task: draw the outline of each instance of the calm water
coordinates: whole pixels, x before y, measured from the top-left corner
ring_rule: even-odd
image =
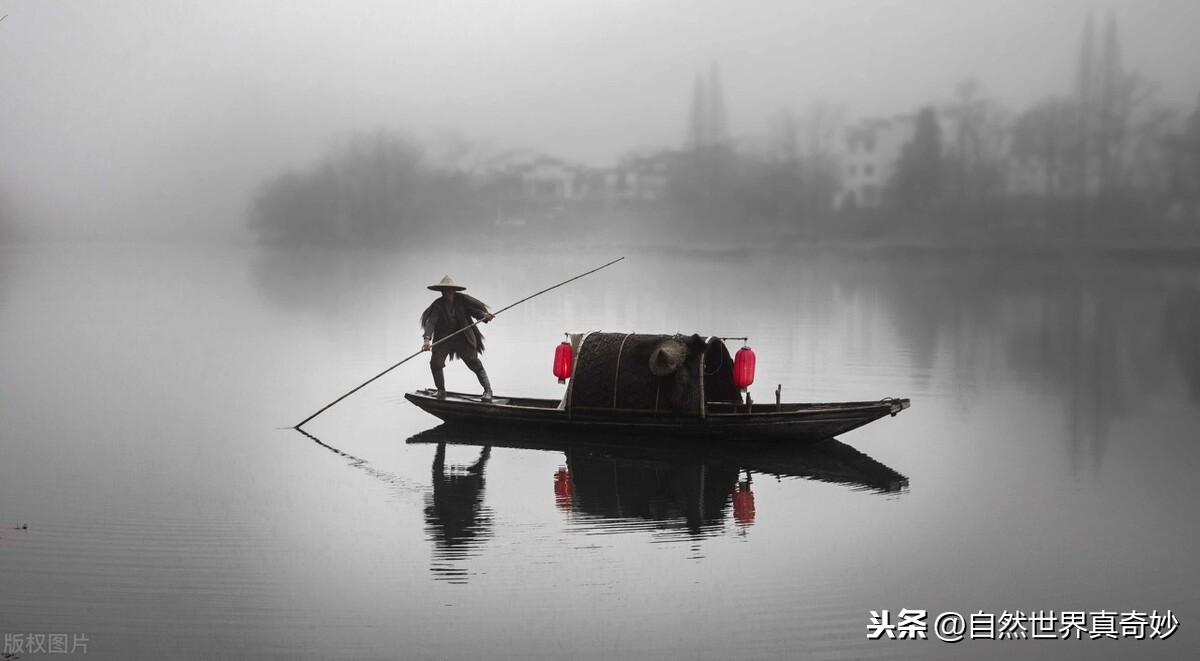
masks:
[[[497,308],[622,254],[614,251],[509,249],[487,254],[289,252],[164,246],[43,246],[0,249],[0,629],[9,644],[33,635],[64,634],[94,658],[577,659],[1009,658],[1186,658],[1194,654],[1200,622],[1200,480],[1200,264],[1108,260],[920,257],[884,259],[867,255],[626,251],[627,261],[508,311],[487,327],[486,363],[498,394],[557,397],[563,391],[549,372],[553,349],[565,331],[595,330],[748,335],[759,358],[756,399],[767,401],[778,384],[786,401],[911,397],[913,408],[809,451],[752,454],[726,448],[638,453],[598,450],[564,439],[559,450],[517,449],[531,440],[506,434],[448,435],[401,395],[430,383],[426,364],[415,359],[313,421],[304,435],[286,428],[420,346],[416,317],[433,295],[423,287],[448,273]],[[936,640],[867,640],[870,611],[955,613],[1172,611],[1180,625],[1169,640]],[[456,362],[446,368],[450,388],[475,390],[473,375]]]

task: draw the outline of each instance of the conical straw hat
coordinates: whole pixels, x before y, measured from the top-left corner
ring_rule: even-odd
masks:
[[[686,346],[680,342],[672,339],[664,341],[652,351],[649,362],[649,369],[655,376],[664,376],[674,373],[682,364],[688,353]]]
[[[450,290],[453,291],[462,291],[466,289],[465,287],[455,284],[452,280],[449,275],[445,275],[438,284],[428,286],[428,289],[438,291]]]

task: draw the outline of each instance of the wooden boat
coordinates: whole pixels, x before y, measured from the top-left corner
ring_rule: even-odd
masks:
[[[909,399],[887,397],[879,400],[825,403],[783,403],[777,391],[774,403],[754,403],[734,384],[734,363],[722,337],[714,337],[593,332],[572,337],[574,360],[565,395],[561,400],[502,396],[489,401],[465,393],[449,392],[441,397],[431,388],[407,393],[404,397],[422,409],[447,422],[506,427],[595,430],[665,436],[734,440],[769,440],[810,443],[832,438],[909,407]]]

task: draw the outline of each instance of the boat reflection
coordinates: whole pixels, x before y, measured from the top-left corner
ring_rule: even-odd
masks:
[[[435,444],[432,502],[426,509],[427,529],[435,546],[435,559],[444,570],[477,548],[480,539],[490,535],[491,512],[483,505],[485,465],[494,447],[563,453],[565,463],[549,478],[556,507],[586,521],[589,531],[621,532],[651,530],[693,539],[715,535],[727,530],[729,521],[743,529],[755,521],[754,480],[759,477],[800,478],[844,485],[856,490],[881,494],[904,493],[908,487],[908,478],[834,438],[817,444],[786,446],[778,443],[760,444],[619,437],[576,433],[499,430],[445,424],[408,438],[408,444]],[[469,466],[447,466],[446,446],[480,446],[479,459]]]

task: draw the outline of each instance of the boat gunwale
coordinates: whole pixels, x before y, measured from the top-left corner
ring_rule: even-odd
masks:
[[[464,393],[448,392],[444,398],[437,398],[430,389],[407,392],[406,397],[420,398],[440,409],[475,410],[496,409],[518,411],[545,412],[555,411],[568,420],[578,414],[588,417],[598,413],[611,413],[634,416],[648,420],[668,416],[674,420],[747,420],[778,418],[820,418],[828,414],[855,414],[879,412],[883,415],[894,415],[910,406],[910,400],[906,398],[888,398],[872,401],[808,403],[800,402],[773,404],[757,404],[752,406],[769,407],[779,406],[802,407],[785,410],[764,410],[707,412],[707,415],[691,414],[681,414],[677,412],[593,407],[575,407],[574,412],[563,408],[561,400],[546,398],[518,397],[497,397],[490,401],[484,401],[475,396]],[[727,405],[724,402],[709,403]]]

